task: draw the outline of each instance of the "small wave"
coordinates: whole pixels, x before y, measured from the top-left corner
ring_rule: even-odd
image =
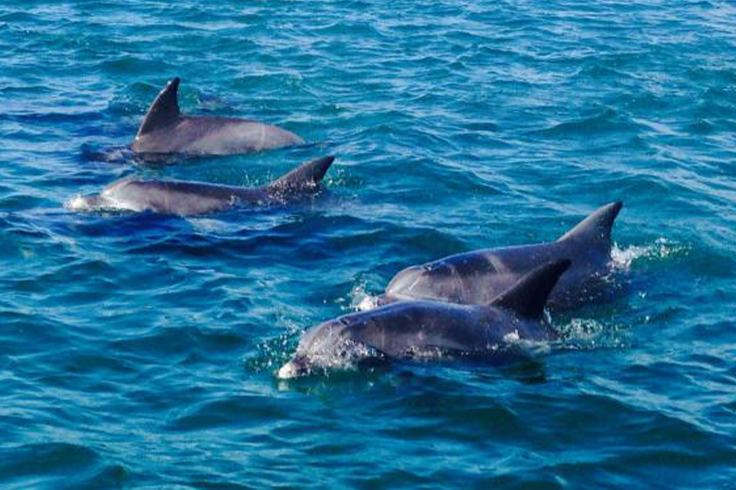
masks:
[[[10,479],[31,478],[37,484],[44,482],[52,482],[60,478],[78,482],[89,477],[88,473],[100,468],[100,454],[89,446],[66,442],[46,442],[48,443],[26,444],[18,448],[8,457],[7,452],[0,466],[4,481]]]
[[[217,233],[224,234],[232,231],[232,226],[228,223],[219,219],[195,217],[189,217],[185,220],[190,223],[195,231],[203,233]]]
[[[652,245],[633,245],[625,248],[621,248],[615,243],[610,253],[615,267],[621,269],[628,269],[634,261],[641,259],[665,259],[677,254],[687,253],[688,249],[687,247],[672,242],[665,238],[658,238]]]
[[[532,134],[542,136],[569,137],[588,137],[602,135],[606,135],[610,133],[633,132],[634,129],[630,120],[624,115],[618,113],[610,107],[601,112],[587,117],[583,117],[568,121],[559,123],[547,128],[533,131]]]
[[[531,358],[547,354],[551,351],[551,344],[546,341],[539,341],[521,338],[516,330],[515,331],[507,334],[502,338],[504,345],[499,348],[513,349],[519,356]]]

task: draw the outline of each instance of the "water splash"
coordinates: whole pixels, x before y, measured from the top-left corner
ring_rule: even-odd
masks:
[[[349,296],[350,300],[350,308],[355,311],[366,311],[371,310],[379,306],[379,296],[371,295],[367,290],[367,282],[362,278],[357,280],[350,292]]]
[[[509,349],[514,351],[519,355],[526,358],[531,358],[547,354],[551,351],[551,344],[546,341],[541,341],[526,339],[520,337],[518,331],[514,330],[503,337],[504,344],[496,347],[496,349]]]
[[[630,341],[627,334],[627,329],[621,325],[613,324],[607,324],[592,318],[572,318],[567,324],[556,327],[560,335],[560,340],[554,347],[564,350],[584,350],[624,348],[630,345]]]
[[[621,248],[615,243],[611,251],[611,255],[614,267],[621,269],[628,269],[632,263],[641,259],[663,260],[675,256],[688,253],[689,247],[672,242],[666,238],[657,238],[653,244],[647,245],[632,245],[625,248]]]

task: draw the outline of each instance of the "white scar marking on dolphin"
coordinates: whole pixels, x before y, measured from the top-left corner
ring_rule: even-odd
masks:
[[[505,273],[510,272],[510,269],[504,265],[504,264],[498,256],[491,255],[486,257],[495,270],[499,273]]]
[[[412,290],[416,284],[420,281],[420,276],[417,276],[412,283],[407,289],[408,290]]]

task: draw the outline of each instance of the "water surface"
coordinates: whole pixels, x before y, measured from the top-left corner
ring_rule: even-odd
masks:
[[[0,5],[0,254],[0,487],[5,488],[479,488],[734,488],[736,460],[736,326],[733,321],[735,253],[736,8],[719,1],[457,1],[193,2],[25,1]],[[451,363],[407,363],[386,371],[339,373],[331,377],[282,383],[273,374],[293,352],[300,332],[379,293],[400,268],[466,250],[555,239],[590,211],[617,198],[626,203],[615,228],[616,260],[632,274],[631,294],[614,303],[552,318],[566,339],[528,362],[503,368]],[[194,179],[238,185],[260,185],[305,160],[331,153],[338,156],[320,198],[284,209],[245,210],[188,219],[150,215],[76,214],[64,208],[65,201],[127,175]],[[180,102],[184,112],[250,117],[293,130],[312,145],[256,155],[186,160],[173,165],[138,165],[125,150],[153,96],[174,76],[181,76]]]

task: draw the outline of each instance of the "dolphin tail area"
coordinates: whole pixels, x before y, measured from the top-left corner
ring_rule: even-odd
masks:
[[[519,317],[533,319],[542,319],[544,307],[552,290],[560,277],[569,267],[572,262],[568,259],[564,259],[547,263],[536,268],[525,275],[509,289],[492,300],[490,305],[508,310],[516,313]]]
[[[623,206],[622,201],[615,201],[601,207],[587,217],[572,229],[559,238],[558,241],[574,240],[583,242],[587,244],[602,246],[607,248],[611,246],[611,234],[614,222]]]
[[[332,164],[335,158],[334,156],[325,156],[310,161],[299,166],[280,178],[272,182],[269,186],[270,189],[275,190],[299,189],[315,187],[322,181],[327,171]]]

